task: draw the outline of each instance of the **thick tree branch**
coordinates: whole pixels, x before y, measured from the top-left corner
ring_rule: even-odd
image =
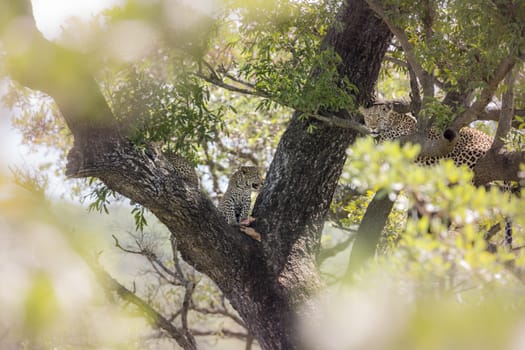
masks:
[[[504,148],[504,143],[503,139],[511,129],[514,115],[514,93],[513,88],[515,76],[510,67],[504,80],[507,88],[502,97],[502,108],[499,114],[498,126],[493,143],[489,151],[476,164],[474,168],[474,183],[477,185],[482,185],[494,180],[511,181],[516,181],[525,186],[524,178],[521,174],[520,165],[525,163],[525,152],[506,152]]]
[[[322,115],[316,114],[318,115],[310,115],[310,117],[316,120],[321,121],[332,127],[337,127],[345,129],[353,130],[362,135],[366,135],[369,134],[369,130],[363,125],[352,120],[348,119],[340,118],[334,115],[327,117]]]
[[[432,76],[427,72],[419,62],[412,46],[410,43],[408,38],[402,28],[396,26],[389,18],[379,0],[366,0],[367,4],[380,16],[397,39],[403,49],[409,65],[414,71],[422,86],[423,90],[424,98],[430,98],[434,96],[434,89]]]
[[[492,147],[491,148],[498,150],[502,148],[504,144],[504,139],[507,134],[511,130],[512,120],[514,117],[514,88],[515,74],[510,70],[505,79],[505,83],[506,89],[502,96],[502,107],[497,129],[496,132]]]
[[[525,177],[520,169],[520,165],[525,163],[525,152],[504,152],[491,149],[485,156],[478,161],[473,169],[474,173],[474,177],[473,180],[475,185],[480,186],[496,180],[505,181],[517,181],[522,187],[525,186]]]
[[[502,109],[496,108],[492,108],[490,109],[485,109],[482,113],[477,116],[477,120],[494,121],[499,121],[500,118],[502,113]],[[520,116],[521,117],[525,117],[525,110],[523,109],[514,109],[514,115]],[[519,128],[521,123],[521,122],[513,118],[511,126],[514,128]]]
[[[354,273],[360,269],[367,260],[375,255],[377,244],[378,244],[383,230],[386,225],[389,215],[393,207],[394,203],[389,197],[388,193],[380,190],[374,196],[368,206],[356,235],[349,262],[345,275],[348,280],[352,279]]]
[[[458,131],[463,127],[467,126],[476,119],[478,115],[482,113],[492,98],[499,84],[514,66],[516,62],[515,56],[511,55],[502,60],[496,68],[491,78],[487,83],[487,86],[482,90],[478,99],[464,113],[454,120],[451,126],[452,129]]]
[[[411,66],[408,66],[408,71],[410,80],[410,84],[411,94],[410,92],[411,100],[411,111],[415,114],[413,115],[418,115],[422,107],[422,103],[419,85],[418,81],[417,76],[414,70]]]

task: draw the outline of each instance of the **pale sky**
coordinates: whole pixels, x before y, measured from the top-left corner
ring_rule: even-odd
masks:
[[[79,17],[83,19],[89,19],[92,15],[97,13],[104,9],[123,3],[125,0],[32,0],[34,13],[37,23],[39,28],[48,39],[55,38],[60,34],[60,27],[65,20],[69,17]],[[220,1],[216,0],[182,0],[191,6],[206,13],[211,14]]]
[[[56,38],[60,32],[60,27],[65,20],[69,17],[79,17],[83,19],[89,19],[92,15],[97,13],[106,8],[108,8],[123,1],[118,0],[32,0],[34,13],[38,26],[45,36],[49,38]]]

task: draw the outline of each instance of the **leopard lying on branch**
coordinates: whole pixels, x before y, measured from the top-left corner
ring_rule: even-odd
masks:
[[[365,124],[369,131],[371,136],[377,139],[379,142],[387,140],[396,140],[417,132],[417,120],[412,115],[395,112],[391,104],[382,103],[374,105],[371,108],[361,109],[364,119]],[[472,170],[478,161],[488,152],[491,147],[493,142],[493,138],[483,132],[473,128],[465,127],[459,131],[458,139],[450,152],[440,156],[419,156],[416,160],[417,163],[428,166],[437,164],[440,159],[452,159],[456,166],[466,165]],[[512,223],[509,217],[505,219],[505,245],[512,246]],[[430,130],[425,133],[429,140],[436,140],[442,136],[433,130]],[[511,187],[510,183],[505,182],[503,186],[503,190],[510,191]]]
[[[408,135],[414,134],[417,130],[417,120],[412,116],[408,114],[403,114],[395,112],[388,104],[378,104],[362,110],[366,126],[369,130],[371,135],[379,141],[390,140],[395,140]],[[430,165],[436,164],[440,159],[451,158],[457,166],[466,165],[472,169],[478,160],[483,157],[490,148],[492,144],[493,140],[490,136],[476,129],[465,127],[460,130],[458,139],[454,147],[450,153],[442,156],[423,156],[416,159],[419,164]],[[426,133],[429,139],[436,139],[442,136],[432,130]]]

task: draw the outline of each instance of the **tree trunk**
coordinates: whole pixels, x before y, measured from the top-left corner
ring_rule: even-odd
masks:
[[[356,138],[355,131],[336,128],[318,122],[301,120],[294,115],[280,142],[254,210],[255,228],[262,236],[262,243],[252,240],[227,224],[208,197],[183,176],[163,155],[148,147],[144,150],[135,148],[123,134],[93,79],[86,63],[80,56],[47,42],[37,31],[33,23],[29,29],[31,43],[24,52],[17,51],[9,56],[11,76],[26,86],[44,91],[55,99],[75,139],[73,148],[68,155],[67,174],[73,177],[98,177],[109,187],[149,209],[176,237],[182,257],[195,268],[208,276],[215,282],[238,312],[263,349],[296,349],[302,347],[296,336],[295,322],[302,310],[307,313],[309,300],[319,289],[320,281],[315,264],[324,219],[346,158],[345,150]],[[343,60],[339,72],[359,88],[356,99],[361,104],[370,100],[384,54],[391,38],[389,30],[362,0],[353,0],[343,7],[334,26],[323,42],[323,48],[333,47]],[[32,15],[18,8],[10,16]],[[312,133],[308,132],[309,122],[317,124],[318,128]]]

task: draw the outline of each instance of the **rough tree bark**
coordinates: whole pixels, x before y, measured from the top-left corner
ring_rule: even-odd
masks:
[[[320,284],[315,259],[319,246],[323,222],[346,157],[345,150],[355,140],[356,132],[319,123],[315,133],[307,132],[308,123],[294,115],[280,142],[254,210],[256,230],[262,234],[262,243],[255,242],[226,224],[209,198],[184,177],[160,154],[149,148],[142,150],[133,147],[117,123],[83,59],[78,55],[46,41],[37,30],[28,7],[19,6],[23,1],[7,1],[7,21],[3,24],[22,26],[28,46],[9,52],[10,75],[25,86],[45,92],[54,98],[74,137],[74,145],[68,156],[67,175],[74,177],[98,177],[110,188],[151,210],[176,238],[182,257],[190,264],[210,277],[228,298],[264,349],[293,349],[301,347],[294,328],[298,310],[317,291]],[[354,0],[343,6],[338,17],[339,24],[329,31],[322,47],[333,47],[342,59],[340,74],[345,75],[358,87],[357,101],[361,104],[370,101],[381,62],[391,37],[388,28],[368,7],[364,1]]]

